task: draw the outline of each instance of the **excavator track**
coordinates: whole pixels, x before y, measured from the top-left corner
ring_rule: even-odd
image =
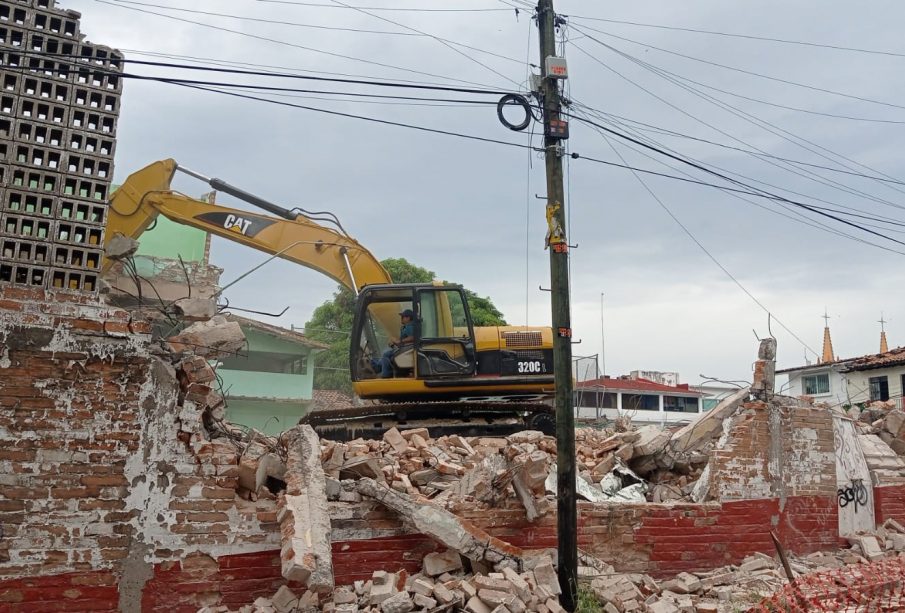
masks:
[[[483,436],[504,436],[527,429],[538,430],[550,435],[555,433],[555,418],[553,406],[538,402],[479,402],[457,401],[453,402],[388,403],[314,411],[303,417],[300,423],[310,424],[322,438],[339,441],[349,441],[357,438],[370,439],[380,439],[386,431],[394,427],[403,430],[426,427],[433,438],[454,434],[467,437]]]

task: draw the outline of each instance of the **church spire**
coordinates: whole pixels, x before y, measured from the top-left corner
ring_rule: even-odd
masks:
[[[880,353],[885,353],[889,351],[887,340],[885,332],[885,323],[887,323],[884,318],[882,311],[881,314],[881,320],[878,322],[881,323],[880,351]]]
[[[829,317],[825,308],[825,313],[823,317],[825,320],[823,347],[821,363],[833,362],[835,360],[829,326],[828,323]]]

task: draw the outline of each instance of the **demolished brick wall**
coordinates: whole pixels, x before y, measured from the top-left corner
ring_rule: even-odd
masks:
[[[238,470],[234,448],[183,430],[176,409],[178,386],[172,366],[152,354],[148,325],[131,321],[129,314],[100,304],[77,294],[5,287],[0,290],[0,466],[0,521],[4,534],[0,546],[0,599],[13,603],[42,598],[50,611],[61,596],[53,591],[18,589],[4,581],[13,578],[35,578],[64,573],[94,573],[59,592],[73,601],[102,595],[95,589],[74,587],[104,585],[103,597],[116,599],[110,609],[139,610],[144,583],[153,576],[153,562],[180,559],[196,551],[212,555],[271,549],[279,544],[275,510],[250,504],[237,507],[235,492]],[[193,404],[186,399],[182,414],[184,421]],[[113,573],[119,590],[110,587]],[[187,429],[201,428],[199,419]]]
[[[836,492],[835,455],[832,415],[826,408],[804,407],[786,407],[757,401],[745,404],[736,420],[725,444],[712,452],[709,464],[709,488],[710,498],[724,501],[729,500],[801,496],[815,496],[834,497]]]
[[[131,321],[127,314],[78,296],[5,288],[0,293],[0,519],[4,536],[0,550],[0,610],[193,611],[208,604],[238,607],[287,584],[281,570],[276,498],[263,496],[254,502],[237,497],[238,470],[236,449],[227,439],[207,440],[197,402],[206,402],[210,392],[174,375],[172,354],[152,345],[146,325]],[[710,482],[719,501],[699,503],[580,503],[579,547],[619,569],[661,576],[737,562],[753,552],[773,550],[769,532],[774,529],[789,550],[799,554],[838,547],[838,508],[825,453],[832,453],[832,418],[826,409],[812,408],[778,415],[755,404],[741,409],[720,450],[714,452]],[[435,541],[416,533],[381,503],[353,498],[329,503],[333,571],[337,586],[368,578],[376,570],[417,572],[426,553],[443,550]],[[514,547],[528,550],[555,547],[555,515],[548,512],[531,523],[517,499],[496,508],[463,507],[451,509],[461,518]],[[874,487],[876,520],[905,519],[905,486]],[[785,459],[780,472],[770,469],[776,430]],[[747,500],[736,476],[750,473],[758,476]],[[205,369],[190,367],[183,361],[183,378]]]

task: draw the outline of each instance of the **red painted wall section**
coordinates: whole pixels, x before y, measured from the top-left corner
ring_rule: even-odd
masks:
[[[888,519],[893,519],[901,524],[905,525],[905,485],[895,485],[897,486],[877,487],[874,488],[875,519],[878,526]]]
[[[781,502],[777,499],[737,501],[723,503],[658,505],[580,505],[579,547],[627,572],[645,572],[662,578],[683,571],[709,569],[739,561],[754,552],[774,553],[769,531],[773,530],[788,550],[799,555],[846,545],[837,535],[838,523],[836,500],[824,497],[793,497]],[[214,558],[198,553],[179,561],[156,565],[153,578],[144,585],[142,610],[193,613],[205,605],[225,605],[235,608],[251,603],[259,596],[270,596],[285,582],[281,575],[279,551],[271,551]],[[119,605],[115,577],[107,572],[71,574],[0,582],[0,613],[27,611],[116,611]],[[405,535],[333,543],[334,568],[337,584],[344,585],[369,578],[374,570],[418,572],[424,554],[443,549],[424,535]],[[472,511],[464,514],[492,534],[524,549],[540,549],[556,547],[555,517],[549,516],[533,524],[527,523],[521,509],[503,509],[492,511]],[[905,523],[905,485],[875,489],[878,520],[892,517]],[[299,593],[303,586],[289,584]]]
[[[260,596],[271,596],[285,581],[281,575],[279,550],[221,557],[217,560],[205,555],[194,555],[180,562],[157,564],[153,579],[145,585],[142,602],[142,611],[168,611],[174,613],[194,613],[203,606],[225,605],[235,609],[252,602]],[[384,569],[394,571],[404,569],[413,574],[419,572],[424,555],[440,549],[433,540],[419,534],[353,541],[335,542],[332,547],[336,585],[348,585],[357,580],[369,580],[374,570]],[[290,583],[289,587],[298,593],[305,591],[303,585]]]
[[[0,613],[32,613],[81,612],[114,613],[119,611],[119,598],[117,580],[113,573],[96,571],[8,580],[0,583]]]

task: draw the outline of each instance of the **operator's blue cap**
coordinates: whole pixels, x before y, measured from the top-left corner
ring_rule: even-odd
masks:
[[[406,309],[400,312],[400,316],[403,316],[408,317],[414,319],[414,314],[413,310],[409,309]]]

